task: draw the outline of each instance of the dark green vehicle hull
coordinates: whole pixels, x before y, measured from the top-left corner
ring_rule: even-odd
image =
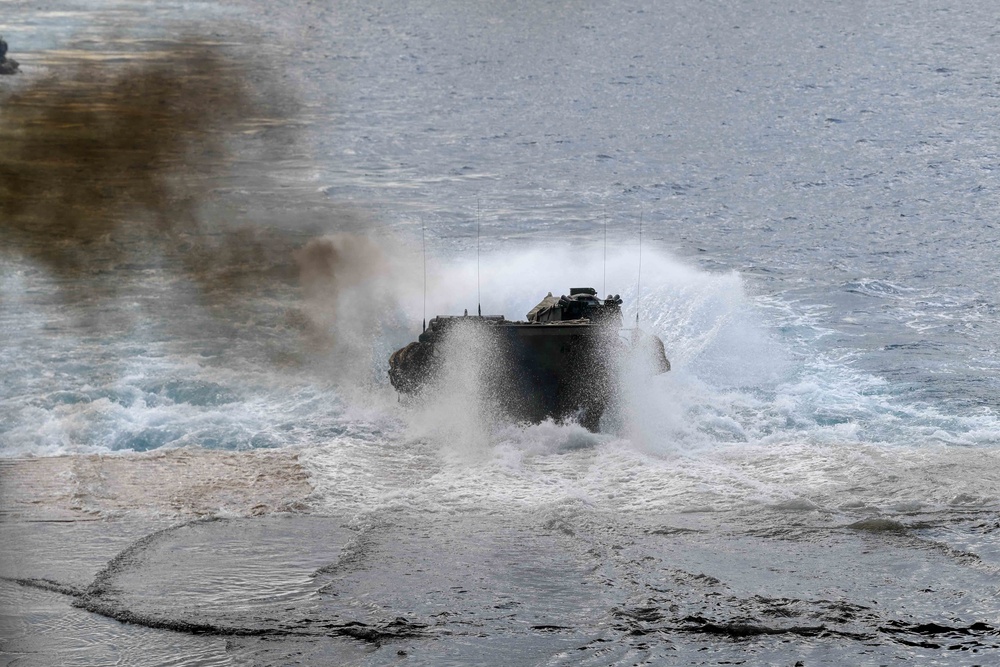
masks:
[[[501,317],[473,317],[435,317],[419,340],[395,352],[390,359],[390,381],[400,393],[415,395],[441,388],[447,380],[441,372],[456,345],[472,345],[476,348],[475,363],[480,396],[507,416],[520,421],[539,422],[547,418],[562,420],[574,418],[590,430],[597,430],[601,416],[617,394],[616,360],[629,350],[629,344],[619,336],[617,328],[581,320],[543,323],[506,321]],[[670,369],[658,340],[661,359],[658,371]]]

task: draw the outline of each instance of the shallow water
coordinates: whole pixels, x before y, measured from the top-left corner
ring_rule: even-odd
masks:
[[[286,8],[236,0],[223,3],[13,3],[0,25],[23,74],[0,80],[7,150],[0,166],[62,174],[58,162],[12,150],[72,129],[45,126],[34,113],[73,88],[66,73],[128,72],[123,85],[163,66],[213,54],[206,71],[244,95],[240,104],[189,100],[208,120],[193,128],[185,101],[163,120],[189,144],[142,134],[156,167],[92,174],[98,197],[53,204],[59,193],[90,191],[55,181],[7,197],[0,274],[0,450],[4,664],[796,664],[990,664],[997,656],[999,450],[996,239],[996,38],[991,4],[874,2],[834,9],[776,2],[658,6],[626,1],[564,6],[354,2]],[[520,318],[545,294],[581,284],[624,296],[626,319],[662,337],[674,370],[652,379],[623,370],[621,406],[594,435],[575,424],[518,425],[495,417],[461,372],[452,390],[419,404],[400,403],[385,381],[387,355],[416,336],[422,318],[470,309]],[[72,99],[99,120],[116,104],[99,79]],[[63,226],[55,241],[30,232],[66,209],[90,225]],[[200,71],[175,69],[181,87]],[[126,141],[111,162],[134,158]]]

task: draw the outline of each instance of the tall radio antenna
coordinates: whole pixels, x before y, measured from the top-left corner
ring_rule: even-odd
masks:
[[[636,316],[636,326],[638,329],[639,321],[639,314],[641,291],[641,271],[642,249],[642,232],[643,210],[640,204],[639,233],[639,252],[638,269],[637,286],[636,305],[637,309]]]
[[[604,207],[604,272],[603,280],[604,282],[603,289],[603,293],[607,295],[606,279],[607,257],[607,219],[606,204]]]
[[[423,316],[422,331],[426,331],[426,290],[427,282],[426,278],[427,274],[426,269],[426,244],[425,221],[421,220],[422,230],[422,244],[423,266]]]
[[[481,216],[481,200],[477,197],[477,292],[478,314],[482,318],[481,303],[480,272],[480,238]]]

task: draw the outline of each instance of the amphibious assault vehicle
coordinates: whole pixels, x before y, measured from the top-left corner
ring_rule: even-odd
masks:
[[[643,354],[652,374],[670,370],[661,339],[638,330],[622,331],[621,298],[617,295],[599,299],[594,288],[572,288],[569,295],[556,297],[550,293],[527,314],[527,321],[511,321],[499,316],[440,316],[432,318],[418,340],[394,352],[389,359],[389,375],[392,385],[402,394],[412,395],[446,389],[449,380],[443,370],[449,362],[475,365],[477,387],[487,401],[515,419],[538,422],[548,417],[558,420],[577,417],[584,427],[596,432],[600,418],[616,394],[618,361],[628,354]],[[473,357],[462,355],[473,349]]]

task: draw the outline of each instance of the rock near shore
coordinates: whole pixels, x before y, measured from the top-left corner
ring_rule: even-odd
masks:
[[[19,64],[15,59],[5,57],[9,46],[0,35],[0,75],[11,75],[19,73]]]

